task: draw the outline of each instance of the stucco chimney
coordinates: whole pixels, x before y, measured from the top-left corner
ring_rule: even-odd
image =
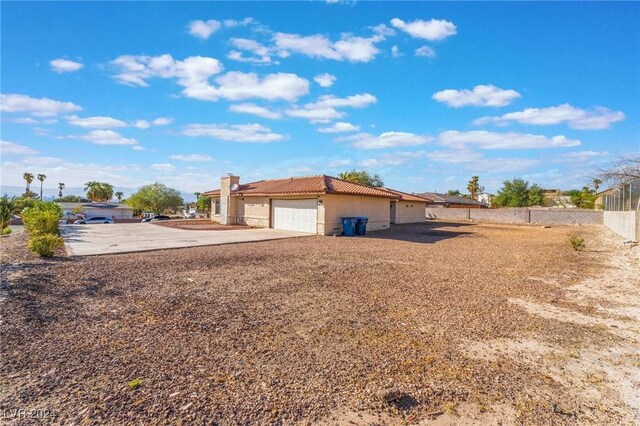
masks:
[[[235,198],[231,196],[232,191],[231,186],[239,184],[240,178],[232,173],[229,173],[225,176],[221,177],[220,196],[220,223],[224,225],[232,225],[236,224],[236,219],[237,213],[236,204],[237,202]]]

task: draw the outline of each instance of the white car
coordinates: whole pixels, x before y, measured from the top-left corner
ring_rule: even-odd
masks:
[[[90,217],[92,218],[88,218],[80,220],[75,222],[75,224],[110,224],[114,223],[113,219],[105,217]]]

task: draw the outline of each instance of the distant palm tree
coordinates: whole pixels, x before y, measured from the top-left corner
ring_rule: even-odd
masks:
[[[119,192],[115,192],[115,196],[118,200],[118,204],[119,203],[123,200],[122,199],[124,196],[123,192],[117,191]]]
[[[43,198],[43,188],[42,190],[43,183],[46,178],[46,175],[42,174],[38,174],[37,177],[41,184],[40,187],[40,200],[44,199]]]
[[[23,174],[23,178],[26,182],[26,187],[25,194],[29,194],[30,190],[30,185],[33,181],[34,180],[34,176],[32,173],[26,172]]]
[[[59,184],[58,182],[59,194],[58,193],[60,199],[61,197],[62,199],[63,195],[62,191],[65,187],[65,184],[60,182]]]
[[[597,194],[599,187],[602,182],[602,181],[596,178],[596,179],[593,180],[593,185],[595,193]]]

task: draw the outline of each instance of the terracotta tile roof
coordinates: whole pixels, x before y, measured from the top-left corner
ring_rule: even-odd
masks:
[[[384,188],[385,190],[394,194],[400,197],[398,201],[419,202],[426,202],[433,201],[433,200],[426,197],[420,196],[415,194],[411,194],[396,190],[388,188]]]
[[[374,188],[345,181],[334,177],[323,175],[317,176],[295,177],[280,179],[266,180],[244,184],[240,184],[240,188],[232,193],[237,196],[282,196],[316,194],[334,194],[353,195],[388,198],[397,198],[399,196],[382,188]],[[212,190],[202,194],[210,197],[220,195],[220,190]]]

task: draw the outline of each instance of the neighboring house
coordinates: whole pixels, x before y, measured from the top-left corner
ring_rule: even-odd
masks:
[[[477,201],[486,205],[490,206],[494,197],[494,195],[489,193],[484,192],[477,195],[476,200]]]
[[[427,207],[463,208],[489,208],[488,204],[465,197],[456,195],[450,195],[432,192],[426,192],[424,193],[418,193],[414,195],[431,200],[427,202]]]
[[[326,175],[268,180],[242,184],[238,176],[229,175],[221,178],[221,189],[206,192],[202,195],[212,198],[212,220],[225,224],[246,224],[251,226],[307,232],[322,235],[332,235],[342,232],[341,217],[349,217],[364,216],[368,217],[367,230],[379,230],[389,228],[391,221],[391,213],[395,205],[396,219],[405,223],[412,218],[420,222],[425,220],[424,204],[426,200],[386,189],[370,187],[349,182]]]
[[[133,219],[133,208],[130,207],[123,204],[92,202],[86,203],[64,202],[59,202],[58,204],[64,213],[68,212],[72,212],[77,209],[81,209],[82,214],[87,218],[95,217],[98,216],[111,218],[115,220],[122,219]]]
[[[571,196],[563,195],[563,191],[559,189],[543,189],[544,205],[545,207],[560,208],[574,208],[578,207],[571,202]]]

